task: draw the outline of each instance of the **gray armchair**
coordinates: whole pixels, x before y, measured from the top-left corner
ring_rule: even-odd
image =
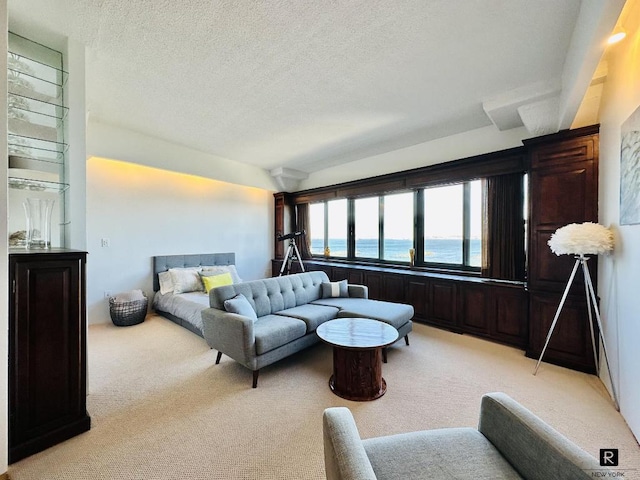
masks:
[[[591,479],[594,472],[608,472],[597,460],[574,444],[528,410],[503,393],[493,393],[482,396],[479,428],[455,428],[421,431],[361,440],[351,412],[345,406],[325,409],[323,421],[325,467],[327,480],[362,480],[389,479],[398,480],[425,479],[519,479],[546,480],[559,477],[564,480]]]

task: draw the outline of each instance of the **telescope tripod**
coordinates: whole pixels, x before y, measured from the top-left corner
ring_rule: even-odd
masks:
[[[283,274],[288,275],[291,271],[291,265],[293,261],[297,259],[301,268],[301,272],[305,272],[304,266],[301,257],[300,253],[295,242],[294,238],[291,238],[285,255],[281,266],[279,276],[282,276]]]

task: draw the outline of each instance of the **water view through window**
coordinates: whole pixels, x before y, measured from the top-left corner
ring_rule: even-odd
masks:
[[[477,181],[426,188],[418,192],[405,192],[350,200],[352,207],[346,198],[310,205],[310,240],[312,254],[323,255],[325,245],[329,247],[331,257],[348,257],[348,243],[347,238],[349,209],[352,208],[353,242],[354,251],[350,259],[380,259],[392,262],[410,262],[410,249],[415,248],[414,232],[423,233],[424,254],[420,262],[426,264],[444,264],[477,267],[481,267],[482,235],[482,181]],[[418,214],[414,210],[414,201],[421,199]],[[416,228],[416,218],[424,218],[423,223]]]

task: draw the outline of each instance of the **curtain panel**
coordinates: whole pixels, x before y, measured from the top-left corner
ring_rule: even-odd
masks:
[[[482,273],[483,277],[507,280],[525,281],[525,253],[524,198],[523,183],[524,175],[520,173],[508,174],[488,177],[486,181],[486,199],[485,248],[483,252]]]

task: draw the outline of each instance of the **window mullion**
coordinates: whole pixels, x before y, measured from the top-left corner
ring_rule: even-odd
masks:
[[[352,260],[355,256],[355,204],[354,199],[347,199],[347,258]]]
[[[323,249],[325,254],[326,254],[328,246],[329,231],[329,227],[328,202],[325,201],[323,204],[324,206],[324,244]]]
[[[470,191],[471,187],[469,182],[464,182],[463,187],[463,252],[462,250],[463,265],[470,265],[470,231],[471,227],[470,206],[471,201],[470,198]]]
[[[383,260],[384,256],[384,196],[381,195],[379,198],[378,209],[378,219],[379,217],[378,226],[378,236],[379,240],[378,245],[378,258]]]
[[[415,263],[419,265],[424,263],[424,237],[425,233],[424,228],[424,190],[420,189],[415,192],[414,201],[414,233]]]

